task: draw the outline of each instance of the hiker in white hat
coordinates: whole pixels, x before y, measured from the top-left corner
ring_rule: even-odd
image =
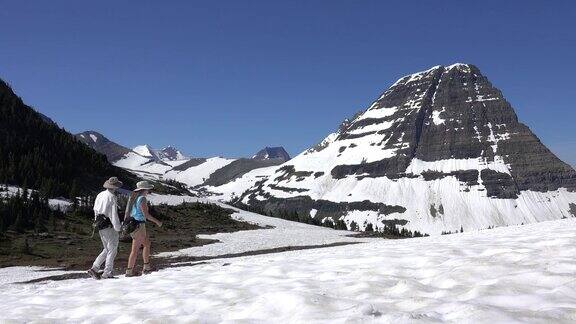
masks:
[[[150,220],[160,227],[162,226],[162,222],[161,222],[150,214],[149,211],[146,197],[154,187],[152,184],[147,181],[142,181],[137,183],[136,188],[132,194],[127,208],[130,212],[130,216],[138,222],[138,228],[130,234],[132,238],[132,243],[131,252],[128,261],[128,266],[126,272],[126,277],[135,276],[134,268],[140,247],[143,247],[142,255],[144,264],[142,273],[145,274],[151,272],[150,259],[150,255],[151,243],[146,230],[146,220]]]
[[[113,272],[114,262],[117,252],[119,237],[118,233],[121,229],[121,224],[118,215],[118,204],[116,194],[116,190],[122,187],[123,183],[115,177],[110,177],[102,186],[107,189],[98,194],[95,200],[93,209],[95,215],[93,228],[98,230],[103,245],[103,249],[94,262],[92,267],[87,271],[89,275],[96,279],[101,279],[113,278]],[[101,265],[105,263],[105,267],[103,272],[100,271]]]

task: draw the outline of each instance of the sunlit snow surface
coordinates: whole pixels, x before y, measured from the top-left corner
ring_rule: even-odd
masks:
[[[152,195],[148,198],[153,205],[163,203],[175,205],[184,202],[200,202],[216,204],[222,207],[232,209],[236,212],[230,216],[237,220],[248,222],[265,228],[257,230],[241,231],[208,235],[198,235],[199,238],[218,240],[219,242],[211,244],[183,249],[175,252],[160,253],[159,256],[166,257],[191,256],[217,256],[278,248],[283,247],[314,246],[345,242],[365,242],[374,239],[348,237],[354,233],[347,231],[337,231],[330,228],[315,226],[307,224],[289,221],[278,218],[269,217],[241,210],[219,202],[191,197],[164,195]]]
[[[238,322],[289,323],[357,323],[361,322],[400,323],[448,322],[461,323],[498,323],[507,322],[572,323],[576,320],[576,219],[566,219],[535,224],[460,234],[403,240],[385,240],[357,245],[213,261],[208,264],[163,270],[143,277],[101,281],[85,279],[30,285],[4,285],[0,287],[0,319],[20,321],[41,320],[106,323],[139,322],[148,319],[171,323],[196,321],[200,323]]]

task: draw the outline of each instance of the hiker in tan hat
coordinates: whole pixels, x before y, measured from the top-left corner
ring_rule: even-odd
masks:
[[[150,262],[150,255],[151,243],[146,230],[146,220],[150,220],[160,227],[162,226],[162,222],[161,222],[149,213],[146,197],[154,187],[154,186],[147,181],[142,181],[137,183],[137,186],[130,198],[127,208],[131,217],[138,222],[138,227],[130,235],[132,238],[132,243],[131,252],[128,261],[128,266],[126,272],[126,277],[135,276],[134,271],[133,271],[140,248],[143,247],[142,255],[144,263],[143,268],[143,274],[149,273],[151,271]]]
[[[123,183],[115,177],[110,177],[102,186],[107,189],[98,194],[95,200],[93,209],[95,214],[94,229],[98,230],[103,245],[103,249],[94,262],[92,267],[86,272],[95,279],[101,279],[113,278],[113,270],[114,262],[117,252],[119,237],[118,233],[121,229],[121,224],[118,215],[118,207],[117,198],[115,194],[117,189],[122,187]],[[105,267],[103,272],[100,271],[101,265],[105,263]]]

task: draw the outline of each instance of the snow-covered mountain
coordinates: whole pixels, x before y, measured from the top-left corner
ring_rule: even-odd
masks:
[[[147,145],[139,145],[132,149],[133,151],[142,156],[160,161],[172,161],[187,160],[188,158],[179,150],[171,146],[168,146],[162,149],[154,149],[150,147],[151,146]]]
[[[283,147],[265,147],[254,155],[251,159],[260,160],[267,160],[276,159],[281,160],[284,162],[290,160],[290,157]]]
[[[132,151],[133,151],[139,155],[148,158],[155,159],[159,159],[155,153],[155,149],[154,151],[149,145],[145,144],[146,145],[139,145],[133,148]]]
[[[503,96],[474,65],[455,64],[448,66],[436,66],[428,70],[403,77],[396,82],[363,112],[342,124],[338,131],[329,135],[320,143],[277,168],[269,169],[270,175],[247,174],[236,180],[238,189],[229,187],[228,197],[241,195],[239,202],[272,214],[297,212],[307,214],[324,222],[344,221],[348,226],[364,229],[370,224],[375,228],[395,226],[431,234],[452,231],[487,228],[493,226],[527,223],[576,216],[576,172],[547,149],[527,126],[519,122],[513,109]],[[240,195],[248,182],[255,185]]]

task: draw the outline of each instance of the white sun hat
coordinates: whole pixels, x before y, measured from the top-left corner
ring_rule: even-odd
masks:
[[[141,181],[136,184],[136,189],[133,190],[135,191],[146,190],[150,190],[154,188],[154,185],[147,181]]]

